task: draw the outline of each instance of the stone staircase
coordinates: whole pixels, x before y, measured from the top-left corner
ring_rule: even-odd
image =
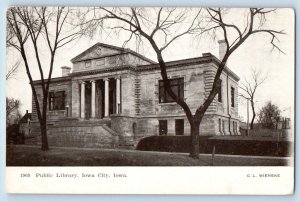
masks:
[[[94,148],[114,148],[118,147],[119,139],[119,135],[110,128],[110,119],[94,119],[84,120],[73,118],[64,118],[54,122],[49,122],[48,129],[48,139],[49,145],[69,147]]]

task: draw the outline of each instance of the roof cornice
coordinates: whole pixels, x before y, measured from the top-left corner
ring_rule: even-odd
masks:
[[[70,74],[69,76],[61,77],[51,78],[51,83],[56,83],[64,81],[71,81],[71,79]],[[34,85],[43,83],[40,81],[42,80],[37,80],[33,81],[33,83]],[[47,82],[48,80],[49,79],[44,79],[44,82]]]
[[[85,71],[75,72],[71,73],[69,76],[65,77],[54,78],[50,81],[54,82],[58,82],[72,80],[70,79],[79,76],[98,74],[110,72],[115,72],[125,70],[129,70],[135,72],[141,72],[155,70],[160,70],[160,66],[156,62],[156,64],[143,65],[137,66],[132,66],[126,65],[109,67],[101,69],[94,69]],[[195,65],[213,63],[217,65],[217,66],[221,63],[219,59],[214,56],[210,54],[206,54],[205,56],[199,57],[186,59],[173,61],[166,62],[166,65],[167,69],[171,69],[175,68],[186,67],[189,65]],[[238,81],[240,78],[226,66],[225,65],[224,71],[230,75],[236,80]],[[40,79],[39,81],[34,81],[34,85],[35,84],[41,83]]]
[[[114,72],[124,70],[130,70],[135,72],[139,72],[155,70],[159,70],[160,68],[159,64],[150,64],[150,65],[130,66],[126,65],[109,67],[101,69],[95,69],[86,71],[74,72],[70,74],[71,77],[89,75],[102,73],[109,72]],[[176,61],[166,62],[167,69],[183,67],[185,67],[188,65],[194,65],[213,62],[212,61],[212,60],[208,58],[202,59],[202,57],[198,58],[195,58],[182,60]]]
[[[85,71],[75,72],[74,72],[70,74],[71,77],[82,76],[96,74],[104,73],[109,72],[113,72],[125,70],[130,70],[135,71],[135,67],[131,66],[127,66],[121,65],[123,66],[117,66],[111,67],[100,69],[94,69]]]

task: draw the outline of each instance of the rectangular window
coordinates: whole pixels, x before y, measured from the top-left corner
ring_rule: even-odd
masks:
[[[56,92],[49,92],[49,110],[64,110],[65,108],[65,92],[63,91],[58,91]]]
[[[221,84],[219,89],[218,90],[218,102],[222,102],[222,81],[221,79]]]
[[[184,135],[184,119],[176,119],[175,122],[175,135]]]
[[[85,67],[87,68],[91,67],[91,61],[85,61]]]
[[[183,100],[184,96],[184,79],[182,78],[177,78],[175,79],[170,79],[169,81],[171,90],[173,91],[175,95],[180,96]],[[159,103],[169,103],[174,102],[174,101],[171,97],[167,92],[164,86],[164,84],[163,80],[160,80],[159,83]]]
[[[159,135],[167,135],[168,129],[167,124],[167,120],[159,120]]]
[[[221,135],[222,133],[222,121],[223,120],[219,119],[219,131]]]
[[[235,107],[235,90],[232,86],[231,89],[231,107]]]

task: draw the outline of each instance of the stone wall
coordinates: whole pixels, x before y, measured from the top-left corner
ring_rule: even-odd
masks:
[[[121,136],[130,136],[134,137],[136,133],[135,129],[134,128],[134,122],[136,125],[136,119],[137,118],[128,116],[120,115],[111,115],[111,129],[117,133]]]
[[[52,83],[49,88],[49,92],[64,91],[65,93],[65,106],[69,106],[68,115],[66,109],[64,110],[52,110],[54,111],[49,110],[49,97],[48,95],[47,106],[47,120],[56,120],[60,118],[61,117],[71,116],[72,102],[72,88],[71,81],[69,80],[64,80],[66,81],[54,82]],[[43,94],[42,90],[41,85],[35,85],[35,87],[37,94],[38,99],[40,108],[42,111],[42,102]],[[32,98],[32,121],[37,122],[38,120],[36,105],[36,104],[33,97]]]
[[[137,121],[135,117],[126,116],[122,115],[111,115],[111,129],[116,132],[119,136],[119,146],[132,146],[136,144],[137,134]]]
[[[159,135],[159,120],[167,120],[168,126],[168,135],[173,136],[175,135],[175,119],[184,119],[184,135],[190,135],[190,125],[185,115],[181,116],[149,117],[138,117],[138,118],[121,115],[112,115],[111,120],[111,129],[120,135],[120,139],[126,137],[124,138],[131,139],[128,137],[137,141],[142,138],[148,136]],[[213,115],[205,115],[201,123],[200,128],[200,135],[216,135],[218,131],[218,127],[217,118]]]
[[[222,81],[222,102],[218,102],[217,97],[217,95],[215,99],[216,107],[216,113],[219,115],[229,115],[229,114],[234,118],[238,118],[238,83],[229,75],[225,72],[223,72],[220,78]],[[231,107],[231,87],[233,87],[235,91],[234,98],[234,107]]]
[[[229,121],[229,116],[222,116],[216,115],[215,117],[216,135],[240,135],[239,126],[239,120],[235,118],[230,118],[230,120]],[[221,123],[221,127],[220,125]]]
[[[121,78],[121,111],[123,115],[128,116],[134,116],[136,112],[135,109],[136,104],[135,99],[135,80],[136,76],[131,73],[132,74],[128,73],[127,74],[123,74]]]
[[[116,133],[107,126],[107,124],[95,121],[91,121],[85,120],[84,121],[73,119],[62,119],[57,122],[48,122],[48,138],[49,146],[75,147],[88,148],[118,148],[119,137],[117,133]],[[39,145],[41,140],[38,140]]]
[[[142,72],[139,74],[140,80],[140,89],[141,89],[139,102],[140,102],[139,108],[141,116],[150,115],[183,115],[184,113],[182,109],[178,104],[174,103],[159,103],[159,80],[161,80],[160,70],[152,70],[150,71]],[[198,65],[193,65],[183,68],[169,69],[168,74],[170,79],[179,78],[184,78],[184,98],[187,104],[188,104],[192,111],[195,111],[199,104],[204,101],[204,95],[205,91],[203,87],[198,86],[204,86],[204,81],[203,72],[205,64],[200,64]]]

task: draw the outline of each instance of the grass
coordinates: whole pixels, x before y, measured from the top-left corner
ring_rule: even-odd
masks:
[[[193,159],[187,156],[189,154],[178,153],[158,152],[112,149],[93,149],[71,148],[52,147],[49,151],[41,151],[39,147],[26,145],[13,145],[7,147],[7,166],[212,166],[212,157],[208,154],[201,154],[199,159]],[[259,157],[244,156],[215,155],[214,166],[283,166],[292,163],[292,158]]]

